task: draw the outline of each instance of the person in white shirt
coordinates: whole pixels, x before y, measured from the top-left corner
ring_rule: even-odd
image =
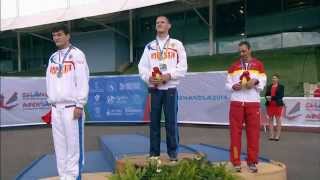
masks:
[[[160,146],[161,138],[160,134],[161,124],[161,113],[163,107],[165,118],[167,152],[171,161],[176,163],[178,156],[179,134],[177,124],[177,114],[178,108],[177,89],[176,87],[179,83],[179,79],[185,76],[187,69],[187,58],[184,46],[180,41],[169,37],[169,31],[171,27],[171,24],[168,18],[164,16],[160,16],[156,18],[156,32],[157,34],[156,39],[146,45],[142,56],[138,66],[140,77],[147,83],[151,97],[151,110],[150,117],[151,115],[150,130],[150,159],[159,158],[160,154]]]
[[[84,163],[84,154],[83,129],[85,116],[83,109],[87,101],[89,89],[89,71],[84,53],[80,50],[70,44],[70,35],[67,27],[63,25],[54,28],[52,32],[53,40],[58,49],[55,53],[52,54],[49,60],[46,75],[46,82],[48,99],[48,103],[51,104],[52,118],[52,129],[55,152],[58,172],[61,180],[69,180],[81,179],[81,170]]]

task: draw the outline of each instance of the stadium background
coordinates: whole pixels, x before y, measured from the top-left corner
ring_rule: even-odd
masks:
[[[251,0],[190,0],[188,1],[175,1],[156,5],[91,17],[86,17],[64,22],[70,27],[73,43],[86,52],[92,75],[109,74],[120,74],[137,73],[136,65],[139,60],[145,44],[154,38],[154,22],[156,16],[162,14],[169,17],[173,25],[170,36],[180,40],[185,44],[189,57],[190,71],[204,71],[225,70],[236,56],[236,44],[241,40],[245,39],[250,41],[257,56],[263,60],[268,74],[280,72],[284,83],[287,87],[286,96],[304,96],[303,82],[314,83],[319,81],[319,73],[320,62],[316,60],[319,56],[320,32],[320,1],[316,0],[263,0],[259,1]],[[2,75],[13,76],[19,75],[42,76],[50,54],[56,50],[51,40],[50,30],[56,24],[52,23],[46,25],[1,31],[0,36],[0,69]],[[87,0],[82,3],[90,3],[94,0]],[[2,8],[7,0],[2,0]],[[297,76],[290,76],[293,72]],[[123,1],[123,7],[127,1]]]
[[[265,64],[268,75],[278,71],[281,75],[281,79],[286,86],[286,96],[305,96],[304,83],[318,83],[320,78],[320,0],[314,0],[179,0],[135,9],[94,16],[78,18],[62,22],[68,25],[71,31],[72,43],[85,51],[89,60],[91,75],[124,74],[136,74],[138,62],[145,44],[154,38],[154,23],[156,15],[165,15],[169,17],[173,25],[170,35],[180,40],[184,43],[188,53],[189,72],[195,72],[225,70],[232,62],[238,56],[236,46],[239,41],[245,39],[251,42],[256,56],[262,59]],[[7,29],[1,26],[0,39],[0,68],[1,76],[43,76],[49,56],[55,51],[55,47],[51,40],[50,30],[56,23],[47,24],[28,27]],[[53,148],[51,140],[50,127],[31,127],[1,128],[1,179],[11,179],[33,160],[45,153],[52,152]],[[262,136],[262,155],[284,162],[288,165],[288,179],[316,179],[319,175],[319,162],[316,157],[319,149],[319,134],[315,133],[284,132],[283,137],[284,143],[277,146],[271,146]],[[192,143],[201,142],[228,147],[227,129],[203,126],[181,128],[182,143]],[[95,150],[98,146],[96,139],[99,135],[116,133],[139,132],[147,134],[148,126],[103,126],[89,125],[86,129],[86,150]],[[4,10],[5,4],[13,0],[1,0],[1,17],[2,25],[6,15]],[[78,0],[84,6],[98,0]],[[75,0],[57,0],[57,2],[66,2],[66,7]],[[16,11],[23,12],[18,3]],[[193,132],[198,132],[199,136],[195,137]],[[122,0],[123,6],[129,1]],[[17,149],[17,143],[22,147]],[[14,0],[21,3],[25,1]]]

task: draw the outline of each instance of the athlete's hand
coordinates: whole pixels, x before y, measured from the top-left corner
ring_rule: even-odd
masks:
[[[154,77],[150,77],[149,80],[150,83],[154,85],[158,85],[162,83],[162,79],[158,79]]]
[[[161,75],[161,78],[163,82],[167,82],[171,79],[171,75],[168,73],[169,74],[165,74]]]
[[[241,90],[241,84],[239,83],[237,83],[233,85],[232,88],[233,90],[237,91]]]
[[[271,101],[271,96],[266,96],[267,101]]]
[[[76,120],[80,119],[81,115],[82,117],[83,109],[82,108],[76,107],[75,107],[73,115],[74,115],[74,120]]]
[[[254,79],[252,79],[248,81],[246,85],[247,90],[248,89],[252,89],[251,88],[255,87],[256,83],[257,85],[258,80]]]

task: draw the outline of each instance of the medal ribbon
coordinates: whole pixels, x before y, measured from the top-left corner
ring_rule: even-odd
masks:
[[[64,62],[66,58],[70,52],[72,48],[70,45],[69,48],[65,54],[62,60],[62,63],[60,57],[60,51],[59,54],[59,67],[58,74],[62,74],[62,70]]]
[[[160,61],[164,60],[163,59],[163,55],[164,51],[165,48],[165,53],[167,54],[169,42],[170,38],[168,38],[164,45],[162,49],[161,48],[157,39],[156,38],[157,50],[157,54],[159,51],[160,55]]]

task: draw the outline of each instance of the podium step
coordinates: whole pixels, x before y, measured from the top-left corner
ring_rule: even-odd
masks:
[[[273,161],[265,162],[260,162],[257,164],[258,172],[256,173],[251,173],[249,170],[245,161],[242,161],[241,163],[241,167],[242,171],[240,173],[236,173],[234,174],[245,180],[287,180],[287,170],[286,166],[282,163]],[[227,168],[228,168],[232,169],[233,168],[231,164],[232,163],[228,163]]]
[[[116,161],[119,160],[123,159],[125,157],[139,155],[148,155],[149,153],[149,138],[143,135],[135,134],[120,134],[118,135],[105,135],[100,137],[100,142],[101,148],[108,162],[110,162],[111,168],[112,166],[114,171],[116,166]],[[196,153],[198,152],[189,147],[180,144],[179,149],[179,153],[183,152],[184,153]],[[160,147],[161,153],[166,153],[167,151],[166,144],[165,142],[161,142]]]
[[[49,177],[58,176],[58,174],[56,164],[56,159],[54,154],[49,154],[40,157],[32,163],[20,173],[19,174],[16,178],[18,180],[34,180]],[[102,151],[91,151],[85,153],[85,165],[83,171],[84,173],[97,172],[111,172],[112,170],[111,166],[109,164],[105,159]]]
[[[108,180],[108,176],[109,177],[113,174],[110,172],[98,172],[96,173],[83,173],[82,176],[82,180]],[[40,180],[60,180],[58,176],[54,176],[56,177],[41,178]]]
[[[100,141],[101,151],[91,151],[85,153],[85,160],[86,162],[83,171],[83,179],[95,179],[93,180],[106,179],[117,167],[125,165],[125,160],[128,159],[138,165],[143,166],[148,158],[149,152],[149,138],[143,135],[137,134],[120,134],[118,135],[106,135],[99,137]],[[286,167],[283,163],[278,163],[259,156],[258,173],[252,173],[248,172],[246,164],[244,161],[246,158],[246,153],[241,153],[242,165],[242,173],[235,173],[246,180],[267,180],[271,179],[276,180],[286,180]],[[227,164],[227,168],[233,168],[229,161],[229,149],[223,148],[216,146],[205,144],[192,144],[188,145],[179,145],[179,159],[186,158],[193,158],[194,155],[205,155],[207,159],[213,163],[223,163]],[[49,154],[40,157],[32,163],[15,178],[19,180],[29,180],[40,179],[53,180],[58,179],[55,156],[54,154]],[[170,163],[166,154],[166,143],[161,141],[161,155],[163,163]]]
[[[229,161],[229,149],[224,148],[216,146],[205,144],[192,144],[188,145],[185,145],[199,152],[201,152],[205,154],[207,159],[212,162],[216,162]],[[266,158],[260,157],[259,156],[259,161],[262,162],[270,162],[270,160]],[[245,160],[247,156],[246,153],[241,153],[241,157],[240,155],[241,160]]]

